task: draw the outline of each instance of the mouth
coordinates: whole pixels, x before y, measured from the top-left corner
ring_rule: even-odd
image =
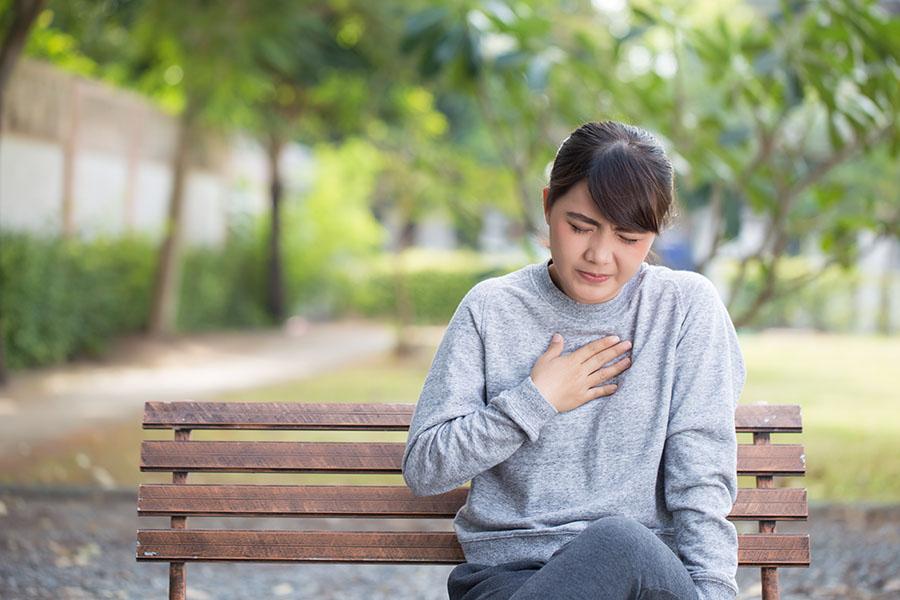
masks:
[[[579,270],[576,270],[582,278],[589,282],[594,283],[603,283],[611,277],[610,275],[600,274],[595,274]]]

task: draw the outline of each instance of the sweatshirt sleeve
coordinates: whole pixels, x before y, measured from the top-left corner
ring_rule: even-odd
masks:
[[[745,368],[734,326],[715,288],[707,278],[697,275],[686,283],[682,298],[685,315],[676,348],[674,386],[663,461],[666,505],[673,515],[677,549],[696,586],[700,600],[734,600],[738,590],[735,579],[737,564],[737,536],[735,528],[726,518],[732,508],[737,492],[736,467],[737,442],[734,426],[734,413],[745,379]]]
[[[489,301],[488,281],[474,287],[460,303],[448,326],[425,381],[412,419],[402,463],[403,477],[415,495],[433,495],[450,491],[505,460],[528,440],[536,441],[543,425],[558,413],[542,395],[529,376],[515,386],[488,400],[486,396],[484,346],[480,331],[484,303]]]

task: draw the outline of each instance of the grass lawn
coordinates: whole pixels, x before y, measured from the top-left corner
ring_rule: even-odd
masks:
[[[808,475],[796,484],[807,486],[812,500],[900,502],[900,419],[896,418],[900,397],[896,386],[900,379],[900,339],[784,332],[768,332],[740,337],[748,369],[748,379],[742,403],[801,404],[804,418],[804,434],[775,436],[774,442],[801,443],[806,445]],[[129,422],[97,432],[90,432],[35,449],[31,456],[0,466],[0,483],[85,484],[104,480],[120,485],[169,480],[165,474],[140,474],[137,469],[140,439],[171,439],[171,432],[141,432],[139,413]],[[232,394],[221,399],[232,401],[387,402],[415,402],[431,360],[433,349],[403,361],[387,356],[309,379]],[[265,439],[405,441],[404,432],[365,433],[271,432]],[[347,482],[374,483],[373,477],[345,475],[254,475],[252,481],[299,482]],[[192,439],[246,439],[257,434],[200,431]],[[225,476],[191,474],[191,482],[232,480]],[[401,483],[401,477],[381,477],[380,482]],[[248,480],[246,475],[234,475],[234,480]]]
[[[787,443],[799,437],[807,450],[807,476],[802,479],[813,500],[833,500],[900,501],[900,372],[900,337],[851,336],[780,332],[767,333],[741,336],[741,343],[748,371],[748,379],[742,399],[743,403],[799,404],[803,410],[804,434],[775,436],[773,441]]]

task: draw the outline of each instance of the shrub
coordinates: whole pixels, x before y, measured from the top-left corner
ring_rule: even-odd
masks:
[[[11,369],[59,362],[78,354],[98,354],[113,335],[135,331],[143,327],[147,315],[154,251],[149,241],[141,238],[128,238],[82,242],[17,233],[1,233],[0,238],[0,313],[2,317],[2,337],[7,365]]]
[[[0,343],[4,344],[6,365],[10,370],[54,364],[79,356],[95,356],[101,354],[110,340],[124,334],[135,333],[145,328],[148,316],[158,250],[157,245],[149,239],[135,236],[87,241],[62,239],[31,234],[2,232],[0,237]],[[235,235],[223,249],[189,248],[185,250],[178,322],[181,331],[266,325],[270,323],[265,310],[265,263],[258,239],[248,235]]]
[[[398,292],[398,268],[410,299],[415,323],[422,324],[439,324],[448,322],[463,296],[476,284],[485,279],[505,274],[520,267],[521,263],[513,259],[490,262],[484,257],[470,251],[439,252],[419,250],[408,250],[400,257],[386,253],[345,270],[334,284],[342,290],[335,302],[336,313],[345,314],[357,314],[369,317],[390,318],[396,315]]]
[[[265,309],[266,303],[266,287],[265,254],[258,239],[247,236],[236,236],[229,239],[224,248],[195,247],[185,251],[178,309],[177,326],[180,331],[191,331],[217,329],[228,327],[255,327],[271,325],[271,320]]]

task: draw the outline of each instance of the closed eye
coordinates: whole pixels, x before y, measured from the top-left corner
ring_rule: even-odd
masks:
[[[589,232],[592,230],[580,228],[575,225],[571,223],[569,223],[570,226],[573,232],[580,234]]]
[[[637,243],[639,241],[638,239],[634,239],[628,238],[621,236],[619,236],[625,243],[630,245],[633,244]]]

